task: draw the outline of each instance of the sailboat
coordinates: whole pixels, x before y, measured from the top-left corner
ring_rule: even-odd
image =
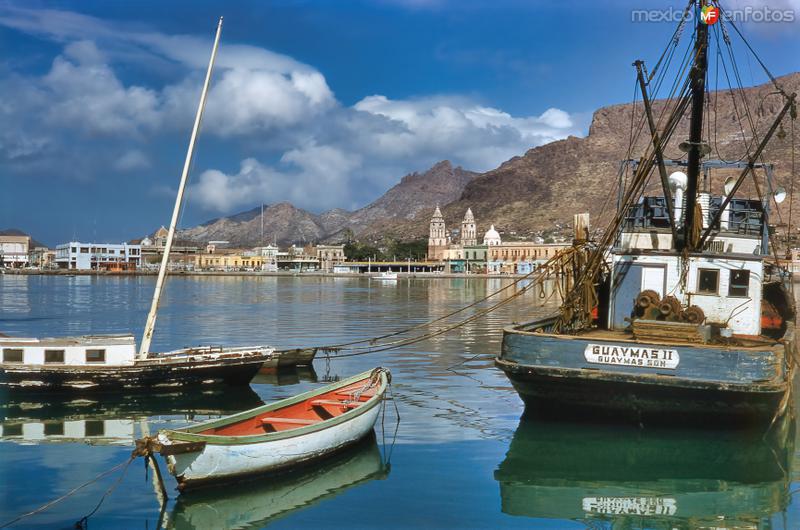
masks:
[[[504,329],[501,353],[495,360],[532,412],[550,416],[633,420],[642,424],[694,421],[732,427],[770,425],[789,408],[796,363],[795,310],[790,274],[778,261],[770,223],[771,203],[779,204],[788,195],[776,182],[772,165],[764,161],[765,149],[786,116],[796,120],[796,94],[788,91],[763,67],[775,88],[770,101],[776,111],[770,127],[762,130],[743,118],[741,144],[748,146],[742,160],[723,160],[712,128],[717,123],[708,116],[713,96],[706,91],[709,57],[733,61],[732,35],[742,34],[718,2],[690,0],[665,54],[649,74],[641,60],[634,63],[641,100],[639,121],[648,143],[642,157],[622,162],[617,210],[609,227],[598,241],[590,242],[587,234],[577,234],[572,254],[564,258],[566,285],[564,299],[557,313]],[[669,160],[663,152],[689,110],[688,140],[679,143],[683,158]],[[682,32],[693,13],[696,26],[681,64],[668,71]],[[656,105],[650,102],[665,72],[677,72],[670,97]],[[750,196],[743,194],[745,180],[752,190]],[[708,49],[715,42],[719,47],[715,56]],[[753,136],[744,136],[748,123]],[[655,187],[662,195],[649,195]]]
[[[53,338],[25,338],[0,336],[0,388],[41,392],[62,391],[101,391],[124,392],[136,389],[187,387],[205,387],[218,384],[247,385],[260,369],[312,364],[315,349],[299,349],[282,352],[266,345],[227,348],[216,346],[202,346],[182,349],[156,354],[149,351],[160,301],[166,278],[168,262],[180,213],[196,140],[199,130],[221,34],[223,18],[220,18],[191,135],[150,309],[138,352],[133,334],[115,335],[93,335]]]

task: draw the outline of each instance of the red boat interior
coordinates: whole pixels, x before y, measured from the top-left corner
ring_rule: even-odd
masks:
[[[282,408],[266,412],[241,421],[202,431],[202,435],[241,436],[254,435],[295,429],[320,422],[343,414],[348,411],[358,407],[375,395],[378,385],[374,382],[370,387],[370,377],[347,386],[314,396],[304,401]]]

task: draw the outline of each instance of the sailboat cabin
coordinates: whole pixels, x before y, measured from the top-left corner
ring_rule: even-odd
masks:
[[[3,365],[57,366],[127,366],[135,364],[136,346],[133,335],[105,335],[103,336],[92,336],[45,338],[0,337],[0,350]]]

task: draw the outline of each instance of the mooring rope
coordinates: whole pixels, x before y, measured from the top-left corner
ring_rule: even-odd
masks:
[[[433,338],[463,326],[504,306],[548,279],[555,280],[558,291],[566,291],[565,286],[560,286],[560,281],[571,283],[570,277],[574,268],[573,260],[588,246],[588,243],[582,243],[558,252],[540,267],[478,301],[436,319],[401,330],[380,336],[347,343],[313,347],[313,349],[324,352],[326,360],[365,355],[399,348]],[[388,342],[380,343],[382,339],[403,335],[411,331],[435,324],[475,306],[512,287],[525,280],[530,280],[529,284],[523,286],[509,297],[479,311],[464,319],[440,329],[419,335]]]

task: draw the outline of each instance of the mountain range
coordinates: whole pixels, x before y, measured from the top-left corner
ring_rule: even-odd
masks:
[[[573,213],[590,212],[595,226],[601,226],[614,210],[620,160],[625,158],[631,144],[631,124],[641,122],[643,109],[640,102],[603,107],[594,112],[587,136],[580,138],[573,136],[534,148],[501,164],[495,169],[479,175],[443,161],[424,172],[408,175],[376,201],[354,212],[337,209],[316,215],[284,202],[264,207],[264,233],[268,243],[340,242],[350,237],[372,241],[390,238],[405,240],[427,237],[429,219],[436,204],[441,205],[448,227],[457,227],[468,207],[473,209],[480,233],[493,223],[502,233],[523,237],[557,232],[568,233]],[[747,127],[740,128],[740,118],[746,101],[760,137],[772,123],[783,104],[772,82],[737,92],[722,91],[709,93],[705,121],[715,133],[707,134],[713,157],[728,160],[740,160],[753,140]],[[220,218],[181,232],[181,237],[198,241],[224,239],[236,244],[253,245],[261,242],[261,211],[260,207],[233,216]],[[792,139],[788,117],[765,151],[764,160],[774,163],[777,180],[789,190],[791,177]],[[682,158],[678,145],[688,137],[688,112],[664,150],[665,158]],[[800,72],[776,79],[786,92],[800,92]],[[645,151],[649,139],[646,126],[629,150],[635,158]],[[739,170],[714,171],[711,178],[712,191],[720,192],[724,179]],[[657,99],[653,104],[653,112],[657,117],[668,103]],[[786,218],[790,201],[781,204],[779,218]],[[744,193],[755,193],[749,183],[743,189]],[[651,178],[654,187],[659,179]]]
[[[411,221],[429,216],[436,206],[451,203],[460,197],[465,187],[477,174],[452,165],[449,161],[441,161],[423,173],[412,173],[403,177],[400,182],[375,201],[355,211],[336,209],[317,214],[298,208],[287,202],[263,206],[263,238],[262,233],[262,206],[231,216],[219,218],[179,232],[179,238],[202,242],[217,240],[230,241],[233,245],[248,246],[270,243],[286,244],[328,241],[337,242],[360,236],[364,232]]]

